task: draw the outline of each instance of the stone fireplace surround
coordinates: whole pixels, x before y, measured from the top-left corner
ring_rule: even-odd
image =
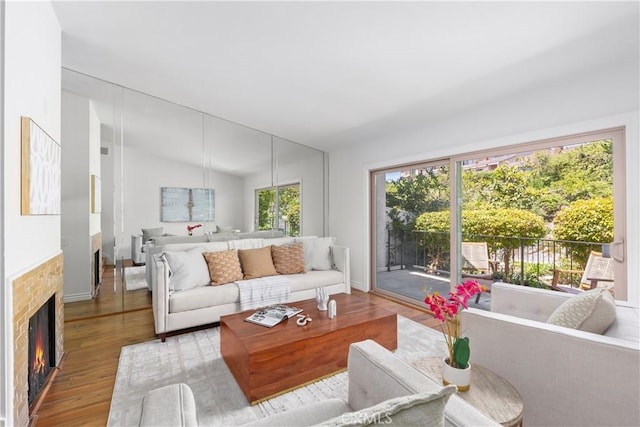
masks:
[[[59,366],[63,356],[64,316],[63,293],[63,255],[60,253],[16,278],[12,281],[13,307],[13,353],[14,357],[13,382],[14,395],[13,400],[13,424],[23,426],[29,425],[30,421],[28,398],[28,331],[29,319],[51,296],[55,294],[55,339],[56,357],[55,366]]]

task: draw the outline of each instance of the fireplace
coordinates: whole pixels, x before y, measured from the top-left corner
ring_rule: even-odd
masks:
[[[92,266],[93,274],[93,287],[92,296],[94,297],[98,295],[101,283],[101,252],[99,249],[94,252],[93,257],[93,262]]]
[[[29,319],[28,338],[28,403],[31,407],[46,384],[49,376],[55,365],[55,347],[55,296],[53,296]]]

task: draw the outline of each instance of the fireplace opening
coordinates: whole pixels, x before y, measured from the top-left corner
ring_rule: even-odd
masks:
[[[93,262],[93,295],[94,297],[98,295],[99,290],[101,283],[101,255],[100,250],[94,251]]]
[[[47,382],[48,377],[55,365],[55,294],[29,319],[28,344],[28,403],[30,407],[33,404]]]

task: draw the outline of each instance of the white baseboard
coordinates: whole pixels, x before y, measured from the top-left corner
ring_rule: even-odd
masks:
[[[77,293],[79,294],[64,295],[63,298],[63,302],[65,303],[90,300],[92,299],[91,293]]]

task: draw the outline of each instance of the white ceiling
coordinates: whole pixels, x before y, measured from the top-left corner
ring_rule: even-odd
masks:
[[[624,61],[639,61],[639,2],[268,2],[64,1],[53,1],[63,33],[63,66],[325,151],[335,150],[340,144],[358,142],[374,131],[385,131],[419,121],[435,120],[520,91],[531,90],[548,82]]]

